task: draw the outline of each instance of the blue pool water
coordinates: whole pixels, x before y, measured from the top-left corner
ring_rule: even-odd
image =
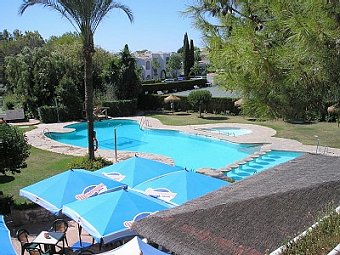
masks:
[[[261,156],[246,164],[242,165],[239,167],[225,174],[227,176],[232,178],[236,181],[239,181],[247,177],[251,176],[255,174],[282,163],[284,163],[288,161],[298,157],[302,155],[303,153],[298,152],[280,151],[271,151]]]
[[[205,167],[220,168],[246,157],[260,148],[253,145],[242,145],[195,135],[189,135],[181,132],[169,130],[141,130],[137,121],[125,120],[106,120],[95,123],[96,136],[99,143],[99,148],[113,150],[114,148],[114,127],[117,131],[117,138],[118,150],[159,154],[167,156],[173,159],[175,164],[190,169],[196,169]],[[69,128],[74,128],[75,132],[65,133],[47,133],[47,136],[62,143],[70,144],[81,147],[87,147],[87,123],[78,123],[67,126]]]
[[[128,120],[106,120],[95,123],[96,136],[99,143],[99,148],[102,149],[114,150],[114,128],[117,132],[117,142],[118,150],[127,151],[151,153],[164,155],[173,159],[176,165],[184,167],[188,169],[197,169],[205,167],[218,169],[226,166],[234,162],[245,158],[259,149],[258,145],[253,144],[242,145],[196,135],[189,135],[178,131],[166,130],[140,129],[139,125],[136,121]],[[72,132],[68,133],[46,133],[47,136],[62,143],[83,147],[87,147],[87,123],[76,123],[66,127],[76,129]]]
[[[206,128],[202,129],[202,130],[214,133],[227,135],[230,136],[239,136],[252,133],[252,131],[248,129],[232,127],[218,127],[214,128]]]

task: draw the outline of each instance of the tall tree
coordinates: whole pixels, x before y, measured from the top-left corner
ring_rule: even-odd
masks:
[[[183,47],[183,51],[182,55],[183,59],[183,70],[185,78],[188,79],[190,71],[190,49],[188,37],[187,33],[186,32],[184,36]]]
[[[59,13],[68,20],[75,27],[82,37],[83,47],[84,68],[85,94],[85,99],[86,111],[88,126],[88,155],[91,160],[95,158],[94,153],[94,128],[93,105],[93,75],[92,58],[95,51],[94,48],[94,34],[97,28],[107,13],[114,9],[119,9],[124,11],[131,22],[133,21],[133,15],[130,9],[126,6],[115,2],[111,0],[24,0],[19,10],[19,14],[23,14],[28,7],[35,5],[41,5],[49,8]]]
[[[141,83],[138,76],[136,68],[135,60],[131,54],[129,50],[128,45],[125,45],[124,49],[121,53],[120,72],[120,82],[116,85],[118,85],[116,93],[118,99],[136,99],[138,96],[141,90]]]
[[[177,78],[178,74],[178,70],[182,69],[181,68],[182,58],[180,54],[178,53],[172,53],[170,57],[167,66],[167,72],[170,73],[171,76]]]
[[[189,53],[189,64],[190,70],[189,74],[191,75],[193,73],[191,69],[194,67],[195,61],[195,51],[194,42],[191,38],[190,42]]]
[[[259,0],[255,1],[241,0],[198,0],[196,5],[188,10],[190,14],[194,16],[196,23],[202,30],[209,50],[209,56],[212,66],[218,73],[218,82],[227,89],[240,92],[246,100],[245,111],[254,115],[263,116],[282,117],[286,119],[307,119],[314,118],[326,109],[325,105],[327,100],[340,98],[338,82],[339,78],[340,55],[337,49],[340,31],[340,1],[311,1]],[[210,23],[206,16],[214,16],[214,24]],[[336,97],[332,98],[334,94],[336,90]]]

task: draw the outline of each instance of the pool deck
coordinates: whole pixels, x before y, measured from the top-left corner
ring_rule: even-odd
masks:
[[[134,120],[143,124],[143,129],[168,129],[219,139],[237,143],[249,143],[262,144],[262,150],[277,150],[294,151],[316,153],[316,145],[305,145],[295,140],[274,137],[276,130],[267,127],[251,124],[225,123],[198,125],[176,126],[170,126],[164,125],[158,120],[150,117],[138,116],[137,117],[119,118],[112,118],[115,119],[125,119]],[[83,156],[87,154],[87,148],[83,148],[60,143],[45,136],[44,133],[49,132],[70,132],[74,129],[64,128],[66,126],[77,122],[69,122],[65,123],[41,124],[36,125],[37,128],[26,133],[29,143],[33,146],[45,150],[68,155]],[[231,127],[250,129],[252,133],[238,136],[233,136],[211,132],[201,129],[213,128],[217,127],[222,127],[226,128]],[[141,153],[137,152],[138,155],[144,157],[161,161],[170,164],[174,164],[172,159],[161,155]],[[340,156],[340,149],[324,147],[319,147],[318,153],[320,153],[332,156]],[[96,156],[104,157],[115,162],[115,155],[113,150],[103,150],[100,149],[96,152]],[[118,161],[131,157],[137,153],[133,152],[126,152],[118,151],[117,156]]]

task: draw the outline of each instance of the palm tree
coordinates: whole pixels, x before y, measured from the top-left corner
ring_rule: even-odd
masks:
[[[92,58],[95,51],[94,48],[94,34],[98,26],[107,13],[114,9],[120,9],[125,12],[131,22],[133,21],[133,15],[131,10],[126,6],[115,2],[111,0],[25,0],[18,11],[22,15],[28,7],[35,5],[42,5],[43,7],[47,7],[59,13],[68,20],[82,37],[83,45],[83,54],[85,66],[84,76],[85,90],[85,104],[88,127],[88,149],[89,159],[94,159],[94,141],[95,137],[94,130],[93,105],[93,73]]]

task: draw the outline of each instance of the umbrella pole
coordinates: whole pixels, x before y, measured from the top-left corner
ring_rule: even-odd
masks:
[[[117,140],[116,129],[114,129],[114,143],[115,157],[115,162],[118,162],[117,151]]]
[[[78,222],[78,232],[80,244],[81,248],[82,246],[82,242],[81,237],[82,227]]]

